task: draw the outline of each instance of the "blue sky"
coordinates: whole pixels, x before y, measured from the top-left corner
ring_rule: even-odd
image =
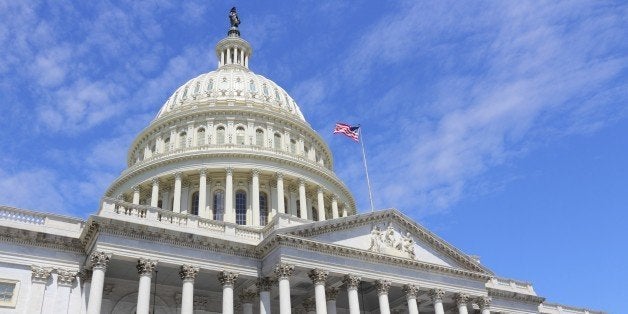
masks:
[[[85,217],[97,210],[98,202],[108,184],[124,169],[127,145],[153,118],[167,97],[188,79],[215,69],[214,44],[226,34],[228,9],[237,4],[242,21],[241,34],[253,45],[252,70],[276,81],[296,99],[308,121],[327,140],[334,153],[336,172],[351,188],[362,212],[369,208],[359,145],[330,133],[336,120],[362,124],[377,208],[397,207],[465,252],[480,255],[483,263],[501,276],[533,282],[536,291],[550,301],[617,312],[628,312],[627,267],[628,211],[628,69],[628,5],[619,1],[510,1],[304,2],[162,1],[52,2],[0,1],[0,204]]]

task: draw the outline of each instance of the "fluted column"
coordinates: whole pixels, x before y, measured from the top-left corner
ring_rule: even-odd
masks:
[[[326,304],[327,314],[336,314],[337,310],[336,303],[336,299],[339,292],[339,288],[331,287],[326,290]]]
[[[376,279],[375,284],[378,294],[379,303],[380,311],[381,314],[390,314],[390,310],[388,296],[388,292],[391,284],[390,281],[382,280],[377,280]]]
[[[199,189],[198,193],[199,197],[198,206],[198,215],[203,218],[209,218],[206,211],[207,199],[207,172],[204,168],[199,171]]]
[[[331,208],[332,206],[332,218],[334,219],[339,218],[339,215],[337,198],[338,197],[334,196],[332,198]]]
[[[326,220],[325,214],[326,214],[324,201],[324,197],[323,188],[319,187],[317,190],[317,203],[318,215],[319,221],[323,221]]]
[[[243,291],[239,296],[240,301],[242,305],[242,310],[243,314],[253,314],[253,303],[255,299],[256,295],[254,292],[250,291]]]
[[[260,171],[257,169],[252,169],[252,197],[251,201],[253,213],[253,218],[252,216],[254,226],[260,226],[260,217],[259,194],[259,175]]]
[[[162,207],[160,208],[167,210],[171,210],[172,208],[170,202],[170,188],[164,188],[162,192]]]
[[[303,179],[299,179],[298,184],[299,182],[299,192],[300,208],[301,218],[306,219],[308,218],[307,212],[306,193],[305,186],[305,182]]]
[[[132,203],[138,205],[140,201],[140,187],[141,186],[137,185],[133,187],[133,194]]]
[[[279,263],[275,268],[275,273],[278,279],[279,290],[280,308],[280,314],[290,314],[291,312],[290,287],[289,278],[294,272],[294,265],[283,263]]]
[[[151,201],[150,206],[152,207],[156,207],[158,206],[159,194],[159,183],[160,183],[158,178],[153,178],[152,181]]]
[[[417,314],[419,313],[418,309],[417,298],[418,292],[419,290],[417,286],[413,285],[404,285],[403,290],[406,295],[407,302],[409,314]]]
[[[28,313],[41,313],[46,285],[49,280],[51,276],[52,268],[37,266],[33,265],[31,268],[32,273],[31,282],[30,297],[28,305]]]
[[[260,301],[259,308],[260,306],[260,314],[271,314],[271,306],[270,293],[273,282],[272,278],[266,277],[262,277],[264,278],[259,278],[256,284],[258,290]]]
[[[233,204],[233,169],[229,167],[225,169],[226,174],[225,185],[225,206],[224,221],[228,222],[235,223],[235,210]]]
[[[327,314],[326,304],[325,287],[326,280],[328,276],[328,271],[321,269],[312,269],[308,275],[311,280],[315,286],[315,296],[316,310],[316,314]]]
[[[218,279],[221,284],[223,288],[222,307],[222,314],[233,314],[234,310],[233,297],[233,290],[234,286],[239,274],[227,271],[223,271],[218,274]]]
[[[432,301],[433,301],[435,314],[444,314],[444,310],[442,302],[442,299],[444,295],[445,294],[443,290],[439,289],[433,289],[429,291],[429,295]]]
[[[53,311],[55,313],[67,313],[69,310],[71,292],[72,286],[76,277],[79,272],[71,270],[63,269],[57,269],[57,289],[56,298]]]
[[[178,213],[180,213],[181,209],[181,203],[182,181],[182,173],[180,172],[176,172],[175,175],[174,194],[174,198],[172,207],[172,211]]]
[[[476,299],[476,302],[480,308],[481,312],[481,314],[490,314],[490,305],[492,300],[491,298],[487,296],[483,296]]]
[[[104,283],[106,269],[110,260],[110,256],[104,252],[100,251],[93,251],[89,257],[89,261],[92,266],[92,277],[89,300],[87,314],[99,314],[101,310],[102,298]]]
[[[463,293],[459,293],[454,296],[454,300],[455,300],[457,305],[459,314],[468,314],[467,305],[467,304],[469,300],[469,296]]]
[[[359,302],[358,293],[358,286],[361,282],[361,278],[357,276],[353,275],[345,275],[342,282],[346,285],[348,294],[349,310],[349,314],[360,314]]]
[[[139,259],[136,267],[138,271],[139,277],[139,283],[137,305],[136,314],[148,314],[150,309],[150,303],[151,281],[153,272],[158,262],[142,258]]]
[[[92,274],[92,270],[84,269],[80,271],[78,275],[80,280],[81,288],[82,286],[81,293],[81,308],[80,312],[82,313],[86,313],[89,300],[88,299],[90,292],[91,280]]]
[[[278,213],[286,213],[286,210],[284,204],[284,190],[283,173],[277,172],[276,176],[277,180],[276,185],[277,183],[277,207]]]
[[[195,266],[189,265],[182,265],[179,272],[179,275],[183,282],[182,285],[181,308],[180,314],[192,314],[194,310],[193,307],[194,283],[195,278],[199,272],[199,268]]]

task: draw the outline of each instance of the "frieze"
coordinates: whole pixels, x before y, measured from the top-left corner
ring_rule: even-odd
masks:
[[[0,242],[13,243],[19,245],[25,245],[46,248],[69,252],[84,254],[84,247],[79,239],[39,232],[8,227],[0,227]]]

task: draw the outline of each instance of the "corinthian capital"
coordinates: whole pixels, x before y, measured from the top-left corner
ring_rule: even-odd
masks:
[[[325,284],[325,282],[328,276],[329,272],[322,269],[312,269],[308,274],[309,278],[311,279],[314,284]]]
[[[241,303],[246,304],[248,303],[249,304],[253,303],[257,295],[255,292],[249,291],[243,291],[239,296]]]
[[[110,260],[110,254],[108,254],[102,251],[94,251],[90,254],[89,258],[89,262],[91,263],[93,269],[101,269],[106,270],[107,267]]]
[[[33,265],[31,266],[32,276],[32,280],[33,282],[46,283],[49,279],[53,270],[52,268]]]
[[[339,289],[335,287],[331,287],[326,289],[326,294],[325,292],[326,300],[328,301],[332,300],[336,300],[337,296],[339,292]]]
[[[239,274],[231,272],[225,271],[223,271],[218,274],[218,279],[222,286],[229,285],[233,286],[235,283],[236,279],[238,278]]]
[[[272,286],[274,282],[270,277],[261,277],[263,278],[259,278],[256,284],[258,292],[265,291],[270,291]]]
[[[391,282],[386,280],[376,280],[375,283],[376,288],[378,292],[378,295],[388,294],[389,289],[391,285]]]
[[[491,301],[492,301],[491,297],[485,296],[481,296],[483,297],[479,297],[474,301],[477,303],[481,310],[490,308]]]
[[[293,275],[294,271],[294,265],[285,263],[279,263],[275,268],[275,272],[276,276],[280,279],[286,279]]]
[[[57,281],[58,285],[65,286],[72,286],[73,283],[75,279],[78,274],[78,272],[69,270],[62,269],[58,269],[60,270],[57,270]]]
[[[456,301],[457,306],[466,305],[469,301],[470,300],[469,295],[462,293],[458,293],[454,296],[454,300]]]
[[[139,276],[140,275],[152,275],[152,273],[157,265],[157,261],[150,260],[148,259],[140,258],[138,261],[136,268],[137,268]]]
[[[441,289],[432,289],[429,291],[429,295],[433,302],[442,302],[442,298],[444,297],[445,292]]]
[[[199,268],[195,266],[185,264],[187,265],[182,265],[180,268],[179,275],[182,280],[194,280],[197,275],[199,271]]]
[[[419,288],[415,285],[404,285],[403,288],[404,293],[405,293],[407,298],[410,299],[414,298],[415,299],[416,299],[418,294]]]
[[[92,274],[92,270],[87,269],[83,269],[78,273],[78,277],[80,278],[81,283],[83,283],[87,281],[91,281]]]
[[[307,313],[314,312],[316,311],[316,303],[314,299],[315,298],[306,298],[302,303],[302,304],[304,308]]]
[[[361,277],[354,275],[350,274],[346,274],[343,279],[343,283],[347,286],[348,289],[357,289],[357,288],[361,281]]]

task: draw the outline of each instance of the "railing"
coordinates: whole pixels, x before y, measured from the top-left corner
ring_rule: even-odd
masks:
[[[516,290],[529,293],[535,293],[531,284],[526,282],[518,281],[510,279],[500,278],[496,277],[492,279],[493,284],[497,287],[500,287],[509,288],[512,290]]]
[[[11,227],[17,227],[28,230],[39,232],[44,232],[59,235],[73,237],[78,237],[85,222],[80,219],[60,215],[37,212],[11,207],[5,206],[0,206],[0,225]]]
[[[194,215],[174,212],[150,206],[133,204],[114,198],[104,197],[102,201],[101,209],[98,215],[106,217],[113,218],[166,228],[170,227],[174,229],[181,228],[185,228],[185,232],[195,233],[203,235],[214,234],[218,234],[226,236],[234,236],[238,238],[249,240],[263,240],[262,228],[258,230],[254,227],[246,226],[241,226],[231,223],[204,218]]]
[[[44,225],[46,220],[46,215],[44,214],[36,213],[28,211],[10,207],[0,206],[0,220],[24,223],[36,225]]]

